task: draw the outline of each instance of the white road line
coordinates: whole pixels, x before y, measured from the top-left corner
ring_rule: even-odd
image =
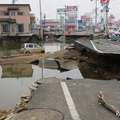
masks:
[[[77,111],[73,100],[71,96],[67,86],[65,82],[61,82],[61,84],[65,98],[69,109],[72,117],[73,119],[74,120],[81,120]]]
[[[103,52],[97,49],[92,40],[89,41],[92,43],[94,49],[99,52],[102,53],[103,53]]]
[[[103,53],[102,51],[98,50],[92,41],[91,39],[90,41],[94,49],[98,52]],[[77,41],[77,42],[81,44],[81,42]]]

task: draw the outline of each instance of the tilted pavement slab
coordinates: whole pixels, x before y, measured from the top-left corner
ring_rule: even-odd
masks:
[[[108,54],[111,55],[109,54],[114,55],[119,55],[120,53],[120,43],[118,42],[107,40],[101,40],[103,39],[99,40],[101,39],[97,40],[79,40],[79,39],[75,41],[75,48],[79,50],[83,49],[84,48],[88,50],[92,50],[93,53],[93,51],[99,54],[106,54],[106,55]]]

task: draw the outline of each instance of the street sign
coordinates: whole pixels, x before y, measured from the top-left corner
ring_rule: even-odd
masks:
[[[58,13],[63,12],[65,12],[65,8],[58,8],[57,11]]]
[[[78,23],[81,24],[84,22],[82,20],[78,20]]]
[[[104,18],[101,18],[101,22],[105,21],[104,20]]]
[[[74,11],[78,11],[78,6],[68,6],[66,7],[67,9],[66,10],[67,12]]]

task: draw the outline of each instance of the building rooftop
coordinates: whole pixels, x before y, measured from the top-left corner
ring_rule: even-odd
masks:
[[[0,4],[0,6],[13,6],[11,7],[16,6],[29,6],[30,12],[31,10],[30,4]]]

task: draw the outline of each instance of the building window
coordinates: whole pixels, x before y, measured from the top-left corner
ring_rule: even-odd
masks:
[[[18,24],[18,32],[24,32],[24,24]]]
[[[5,11],[3,13],[4,16],[8,16],[9,14],[9,12]]]
[[[9,14],[9,12],[7,11],[0,11],[0,16],[8,16]]]
[[[24,14],[24,12],[18,12],[19,17],[20,16],[23,16]]]
[[[9,32],[9,25],[7,24],[2,24],[2,32]]]
[[[29,48],[33,48],[33,45],[29,45]]]
[[[15,16],[15,12],[11,12],[11,16]]]

